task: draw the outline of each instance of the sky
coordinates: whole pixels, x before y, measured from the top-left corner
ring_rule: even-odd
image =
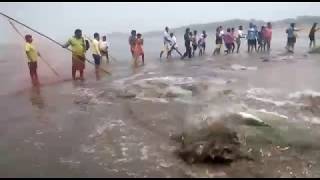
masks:
[[[235,18],[246,19],[256,19],[270,21],[288,18],[294,18],[298,16],[305,15],[320,16],[320,2],[256,2],[226,2],[222,3],[208,2],[171,2],[139,2],[96,2],[92,3],[76,2],[36,2],[32,3],[12,2],[0,2],[0,11],[27,24],[28,25],[46,34],[59,38],[73,35],[74,29],[79,28],[91,34],[96,31],[104,33],[119,32],[128,33],[133,28],[140,32],[144,32],[156,30],[163,30],[165,26],[174,27],[198,23],[206,23],[231,19]],[[0,33],[6,37],[8,23],[0,16]],[[8,38],[0,38],[0,42],[5,40]]]

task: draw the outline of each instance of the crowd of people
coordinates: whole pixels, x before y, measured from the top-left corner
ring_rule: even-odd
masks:
[[[239,26],[237,32],[234,27],[230,28],[231,27],[226,28],[226,33],[222,26],[216,27],[215,40],[215,47],[212,54],[213,56],[221,54],[221,50],[224,48],[224,54],[230,54],[235,52],[239,54],[242,41],[242,39],[246,39],[247,43],[247,53],[258,52],[270,52],[271,47],[272,33],[272,25],[269,21],[266,25],[262,25],[259,31],[257,24],[249,23],[247,33],[244,33],[243,26]],[[186,52],[182,55],[178,49],[176,37],[171,32],[169,36],[169,28],[166,26],[164,34],[164,47],[160,54],[160,58],[162,57],[163,53],[167,52],[167,58],[171,57],[171,52],[174,50],[178,52],[182,59],[188,57],[190,58],[194,56],[198,48],[199,52],[199,56],[204,55],[205,51],[207,34],[204,30],[200,36],[197,35],[197,29],[191,32],[190,28],[186,28],[184,36],[185,48]],[[297,36],[296,32],[302,30],[295,27],[295,23],[291,23],[288,29],[286,29],[287,38],[287,42],[286,49],[293,54]],[[316,47],[315,36],[315,32],[319,30],[320,28],[317,28],[317,23],[314,23],[311,29],[309,34],[310,44],[309,43],[310,48]]]
[[[216,27],[215,40],[215,47],[212,54],[213,56],[221,54],[221,50],[224,46],[224,53],[227,55],[233,53],[236,48],[236,53],[239,53],[243,38],[247,40],[247,52],[252,53],[254,49],[257,52],[270,52],[272,36],[272,26],[270,22],[265,25],[261,26],[260,30],[258,30],[258,26],[252,23],[250,23],[246,34],[244,33],[243,26],[239,26],[238,29],[228,27],[225,32],[223,26]],[[76,72],[79,71],[80,75],[79,79],[83,80],[84,70],[85,69],[86,53],[90,47],[91,44],[92,54],[97,71],[101,63],[102,58],[106,56],[106,63],[109,63],[109,54],[108,50],[110,45],[107,41],[106,36],[102,36],[102,40],[100,40],[100,33],[94,33],[93,40],[90,39],[91,43],[87,40],[84,38],[80,29],[76,29],[73,36],[61,47],[67,48],[71,45],[72,57],[72,76],[73,80],[76,80]],[[180,55],[181,59],[195,57],[197,49],[199,57],[205,55],[206,49],[206,43],[207,35],[204,29],[199,36],[197,30],[190,31],[190,28],[186,28],[184,36],[185,51],[183,55],[179,50],[176,37],[173,32],[170,32],[168,27],[165,27],[165,30],[163,34],[163,48],[160,53],[160,58],[162,58],[165,53],[167,59],[171,57],[173,51],[177,52]],[[25,51],[28,59],[28,63],[30,74],[33,84],[38,84],[37,63],[37,57],[40,55],[32,43],[33,40],[31,35],[25,35],[25,41],[26,39]],[[141,33],[137,33],[136,30],[132,30],[128,41],[130,48],[131,55],[134,60],[134,65],[138,66],[140,56],[144,66],[145,61],[143,45],[144,41]],[[295,27],[295,23],[291,23],[288,29],[286,29],[287,39],[286,49],[293,54],[297,36],[296,32],[302,30]],[[314,23],[309,33],[310,45],[309,43],[310,48],[316,47],[315,34],[320,28],[317,28],[317,23]]]

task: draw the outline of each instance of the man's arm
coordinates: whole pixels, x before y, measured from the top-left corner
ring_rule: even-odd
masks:
[[[68,41],[61,47],[66,48],[68,48],[70,45],[70,41]]]

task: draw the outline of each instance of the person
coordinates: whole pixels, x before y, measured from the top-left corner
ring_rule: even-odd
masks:
[[[225,52],[228,54],[230,54],[232,51],[232,45],[234,41],[234,38],[231,33],[231,29],[229,28],[227,28],[227,32],[223,37],[223,38],[226,48]]]
[[[74,33],[74,36],[69,39],[63,46],[65,48],[71,46],[72,50],[72,76],[73,80],[76,80],[76,71],[79,71],[80,73],[80,80],[84,80],[84,76],[85,62],[86,58],[85,57],[85,53],[88,48],[86,45],[84,38],[82,36],[82,32],[80,29],[76,29]]]
[[[192,42],[192,48],[193,52],[192,50],[192,56],[195,56],[195,51],[196,51],[198,46],[198,42],[197,31],[195,30],[193,31]]]
[[[260,49],[261,53],[263,49],[265,52],[265,42],[264,37],[265,31],[264,33],[265,29],[265,26],[261,26],[261,29],[258,33],[257,39],[258,43],[258,47],[257,51],[258,53]]]
[[[39,81],[37,71],[37,63],[38,55],[40,58],[40,54],[35,47],[32,42],[33,42],[33,39],[31,35],[27,34],[25,37],[26,44],[25,45],[25,50],[27,57],[28,61],[28,65],[30,74],[30,76],[33,86],[35,86],[39,84]]]
[[[170,33],[170,42],[171,40],[170,44],[170,48],[168,53],[167,58],[171,57],[171,53],[174,49],[180,56],[181,58],[182,56],[182,55],[178,49],[177,41],[175,35],[174,37],[174,33]]]
[[[206,41],[207,35],[205,30],[203,30],[202,33],[201,37],[203,37],[202,47],[203,53],[202,51],[203,56],[205,54],[206,46]]]
[[[251,23],[250,22],[249,27],[247,35],[248,49],[248,53],[252,52],[253,48],[256,48],[256,33],[253,23]]]
[[[105,56],[106,56],[106,62],[109,63],[109,52],[108,54],[109,46],[110,46],[108,42],[107,41],[107,37],[105,36],[103,36],[99,46],[100,48],[101,55],[101,59],[102,61],[102,57]]]
[[[220,54],[220,52],[223,42],[223,36],[224,34],[222,26],[219,26],[216,30],[216,39],[215,44],[216,42],[216,47],[213,53],[213,55],[217,54],[215,53]]]
[[[189,35],[190,42],[191,52],[193,48],[192,49],[192,44],[193,34],[190,30]]]
[[[130,51],[132,55],[133,58],[134,56],[134,50],[136,38],[136,30],[132,30],[131,32],[131,36],[129,36],[129,41]]]
[[[99,33],[94,33],[94,39],[92,41],[93,46],[92,47],[92,53],[94,54],[92,54],[95,64],[97,70],[97,67],[99,67],[101,63],[101,54],[99,45],[100,37]]]
[[[198,41],[199,52],[199,56],[205,55],[204,54],[205,44],[205,37],[204,36],[206,35],[202,34],[201,35]]]
[[[238,28],[237,34],[236,37],[237,51],[238,54],[239,52],[239,51],[241,44],[241,38],[244,38],[243,30],[243,26],[240,25]]]
[[[143,45],[144,41],[142,37],[142,34],[138,33],[137,35],[137,39],[135,40],[134,55],[135,59],[134,57],[134,63],[136,67],[137,65],[137,61],[140,56],[142,57],[142,65],[144,65],[145,64],[144,59],[144,54]]]
[[[320,28],[316,28],[317,24],[318,23],[314,23],[309,33],[309,37],[310,41],[309,46],[311,48],[313,44],[313,47],[317,46],[316,45],[315,36],[315,32],[319,30]]]
[[[186,28],[184,36],[185,46],[186,51],[185,52],[181,58],[182,59],[184,59],[187,55],[190,59],[192,56],[191,51],[191,47],[190,45],[191,41],[189,33],[190,33],[190,28]]]
[[[160,58],[162,58],[163,53],[168,53],[169,51],[170,36],[169,35],[169,28],[167,27],[165,27],[165,30],[163,34],[163,40],[164,46],[160,53]]]
[[[257,25],[253,25],[254,29],[255,38],[254,45],[255,50],[257,53],[257,45],[258,31],[259,33]]]
[[[231,28],[231,34],[233,38],[232,49],[232,53],[234,53],[235,47],[236,36],[235,32],[235,28]]]
[[[296,28],[295,27],[295,23],[291,23],[289,28],[286,30],[287,36],[287,47],[286,47],[288,51],[292,53],[294,52],[294,48],[296,41],[297,34],[295,32],[300,30]]]
[[[99,67],[101,63],[101,54],[99,45],[100,37],[99,33],[94,33],[94,39],[92,41],[92,55],[94,60],[95,66],[96,78],[99,79],[100,79],[99,74]]]
[[[264,35],[265,43],[267,48],[267,52],[270,53],[271,42],[272,36],[272,26],[270,22],[268,22],[267,25],[266,29],[265,27]]]

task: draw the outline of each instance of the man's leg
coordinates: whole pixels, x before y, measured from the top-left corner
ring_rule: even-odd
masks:
[[[310,49],[312,47],[312,43],[313,43],[311,39],[310,38],[309,47]]]
[[[145,64],[144,57],[144,53],[142,53],[142,64],[144,65]]]
[[[186,48],[185,52],[181,58],[182,59],[184,59],[188,54],[188,47],[185,43],[185,50]]]
[[[107,63],[111,62],[109,60],[109,54],[107,50],[106,53]]]
[[[76,80],[76,69],[75,65],[72,65],[72,76],[73,80]]]
[[[186,56],[190,58],[191,56],[191,48],[187,46],[186,49]]]

